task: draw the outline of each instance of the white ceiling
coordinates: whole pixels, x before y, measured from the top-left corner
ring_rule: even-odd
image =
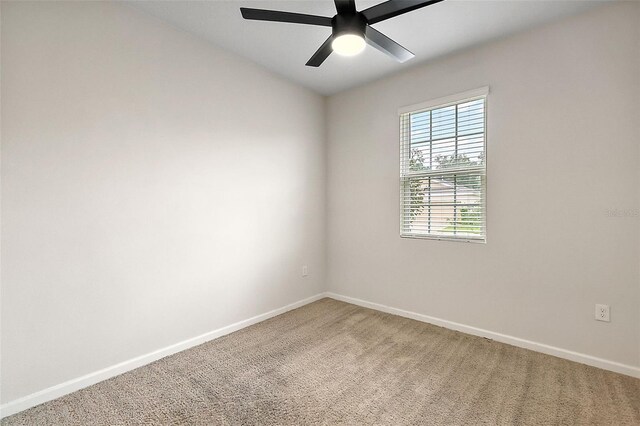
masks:
[[[250,0],[166,1],[137,1],[128,3],[166,21],[177,27],[197,35],[224,49],[249,59],[287,78],[322,94],[329,95],[379,78],[440,56],[546,23],[600,5],[601,1],[586,0],[560,1],[529,0],[493,1],[473,1],[447,0],[374,25],[379,30],[416,54],[415,58],[401,65],[370,46],[357,57],[346,58],[333,54],[318,68],[306,67],[305,63],[331,33],[330,27],[243,20],[239,10],[239,6],[280,10],[327,16],[336,15],[333,0]],[[383,1],[356,0],[356,9],[361,10]]]

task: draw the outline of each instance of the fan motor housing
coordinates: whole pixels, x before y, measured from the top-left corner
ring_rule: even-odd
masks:
[[[341,14],[335,15],[332,19],[332,33],[334,37],[346,34],[355,34],[364,37],[367,21],[363,14],[359,13],[352,14]]]

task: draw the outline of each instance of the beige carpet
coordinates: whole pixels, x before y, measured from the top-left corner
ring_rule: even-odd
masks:
[[[42,405],[3,420],[1,425],[253,425],[374,424],[379,425],[438,424],[491,424],[530,425],[565,424],[640,425],[640,380],[391,315],[324,298],[317,302]]]

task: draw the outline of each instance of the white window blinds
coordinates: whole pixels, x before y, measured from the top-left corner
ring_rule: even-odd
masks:
[[[400,110],[400,127],[401,151],[400,155],[401,189],[401,237],[411,237],[484,242],[486,238],[486,158],[485,150],[486,102],[487,88],[407,108]]]

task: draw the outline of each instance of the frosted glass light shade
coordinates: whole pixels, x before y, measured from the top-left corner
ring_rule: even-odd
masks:
[[[363,51],[366,45],[364,38],[358,35],[352,34],[345,34],[335,38],[332,42],[332,47],[333,51],[340,55],[345,56],[353,56],[358,54]]]

